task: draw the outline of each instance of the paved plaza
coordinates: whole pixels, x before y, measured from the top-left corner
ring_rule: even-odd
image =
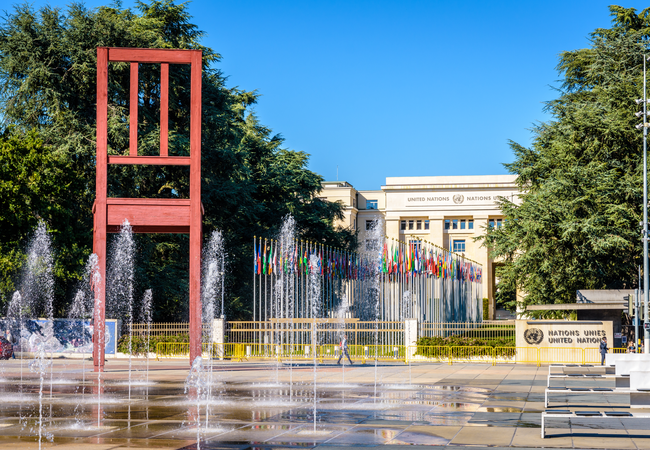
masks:
[[[55,359],[51,394],[49,373],[43,378],[42,415],[43,448],[70,449],[124,449],[128,448],[197,449],[197,422],[201,449],[251,448],[271,450],[289,448],[342,448],[356,446],[381,447],[387,450],[416,445],[480,448],[594,448],[633,449],[650,448],[650,426],[643,420],[612,421],[596,423],[586,418],[570,425],[559,421],[549,423],[546,440],[540,438],[540,414],[543,410],[548,367],[507,364],[493,366],[486,364],[392,364],[339,366],[328,362],[317,366],[314,398],[314,367],[308,362],[295,363],[290,371],[286,364],[279,367],[273,362],[215,362],[210,401],[193,399],[193,391],[185,394],[184,383],[189,371],[187,360],[149,361],[148,382],[144,362],[133,360],[132,384],[129,401],[128,360],[109,360],[100,382],[85,361],[86,378],[84,383],[81,360]],[[24,360],[21,379],[20,360],[0,361],[0,449],[37,448],[40,378]],[[592,393],[554,397],[551,408],[630,411],[628,395]],[[594,386],[611,387],[613,380],[589,381]],[[586,383],[584,380],[555,381],[555,385]]]

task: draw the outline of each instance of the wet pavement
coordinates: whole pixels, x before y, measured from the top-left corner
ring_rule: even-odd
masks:
[[[43,448],[91,450],[133,448],[190,449],[257,449],[370,447],[379,446],[387,450],[417,445],[482,448],[650,448],[650,426],[647,420],[612,420],[605,423],[581,419],[570,424],[557,421],[548,424],[547,439],[540,439],[540,414],[543,410],[548,368],[523,365],[447,364],[392,364],[341,366],[322,364],[317,367],[315,389],[313,365],[304,363],[278,366],[273,362],[242,362],[218,361],[214,363],[212,381],[202,392],[191,388],[186,394],[184,383],[189,371],[188,360],[150,361],[148,377],[142,360],[133,363],[131,389],[128,383],[128,360],[109,360],[100,379],[91,370],[91,363],[78,360],[54,359],[52,372],[45,372],[41,384],[40,374],[31,372],[27,361],[20,360],[0,361],[0,448],[38,448],[39,432]],[[551,408],[629,411],[629,396],[617,394],[588,394],[555,395]],[[553,380],[555,386],[585,384],[585,380]],[[613,387],[614,380],[589,380],[590,386]]]

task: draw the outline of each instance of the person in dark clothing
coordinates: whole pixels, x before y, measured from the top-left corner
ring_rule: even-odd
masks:
[[[605,365],[605,356],[608,350],[606,337],[603,337],[601,340],[599,349],[601,354],[601,365]]]
[[[348,336],[344,335],[340,344],[340,354],[339,358],[337,362],[340,365],[341,358],[345,355],[348,359],[351,365],[353,363],[351,360],[348,352],[347,337]]]

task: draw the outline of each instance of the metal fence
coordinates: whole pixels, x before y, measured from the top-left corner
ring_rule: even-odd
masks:
[[[345,319],[274,319],[267,321],[230,321],[225,323],[224,341],[234,343],[293,343],[302,344],[311,342],[314,327],[316,327],[318,344],[327,344],[338,343],[345,332],[350,343],[356,345],[376,345],[377,343],[389,345],[403,345],[404,321],[362,321],[352,318]],[[466,322],[425,322],[419,324],[419,337],[446,337],[453,336],[486,339],[515,339],[515,320],[503,320],[501,321]],[[150,327],[151,336],[171,336],[189,333],[189,322],[174,323],[132,324],[133,334],[145,335]],[[210,324],[203,323],[204,334],[210,330]]]
[[[176,323],[153,323],[149,324],[143,323],[135,323],[131,325],[133,334],[136,335],[146,335],[149,330],[151,336],[174,336],[184,334],[189,334],[189,322],[178,322]],[[210,324],[204,323],[203,326],[204,333],[210,329]]]
[[[393,345],[349,345],[349,355],[354,360],[359,360],[363,363],[374,360],[410,363],[425,362],[437,362],[451,365],[455,363],[482,363],[494,365],[508,363],[540,365],[558,363],[581,364],[600,364],[599,348],[554,348],[467,346],[415,346]],[[203,354],[213,358],[236,360],[240,361],[261,359],[282,361],[299,360],[316,360],[320,362],[338,359],[341,351],[337,345],[279,344],[216,343],[203,345]],[[159,343],[156,347],[157,358],[176,357],[187,357],[189,350],[189,343]],[[611,349],[613,353],[622,353],[625,349]]]
[[[514,341],[515,337],[515,320],[484,321],[480,322],[424,322],[419,325],[420,329],[419,334],[420,337],[446,337],[455,336],[473,338],[477,338],[485,340],[498,339],[510,339]]]
[[[356,319],[277,319],[269,321],[245,322],[227,322],[225,337],[226,342],[257,344],[261,345],[276,344],[294,344],[299,345],[310,344],[314,341],[318,345],[338,344],[345,333],[350,345],[374,345],[378,344],[393,345],[402,345],[404,340],[404,322],[372,321],[360,321]]]

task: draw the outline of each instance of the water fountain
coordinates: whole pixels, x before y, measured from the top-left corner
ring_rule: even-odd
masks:
[[[21,350],[20,358],[20,388],[22,392],[23,374],[23,364],[22,360],[23,356],[22,345],[22,338],[26,335],[24,327],[24,306],[22,297],[19,291],[15,291],[13,295],[7,310],[7,315],[8,323],[12,324],[12,335],[18,337],[15,337],[17,344],[14,348],[14,352],[17,348]],[[18,327],[14,326],[16,321],[18,322]],[[16,333],[16,328],[18,328],[18,333]]]
[[[279,382],[279,373],[280,359],[284,349],[285,328],[288,333],[288,342],[290,358],[289,373],[290,402],[293,397],[293,357],[294,334],[293,330],[294,306],[294,296],[295,282],[293,270],[285,270],[281,270],[280,276],[276,283],[272,317],[276,319],[275,343],[277,352],[279,352],[276,368],[276,382]],[[295,238],[296,234],[296,222],[292,215],[287,215],[284,219],[278,237],[274,257],[277,253],[289,259],[287,262],[289,267],[295,267],[297,256],[297,250]]]
[[[367,311],[372,315],[370,316],[375,322],[375,354],[374,363],[375,367],[374,396],[376,400],[377,384],[377,369],[379,346],[379,295],[381,271],[381,261],[385,235],[383,219],[376,219],[371,223],[369,231],[367,229],[365,241],[363,245],[371,264],[368,285],[366,291],[366,296],[364,300],[367,306]]]
[[[313,423],[314,431],[316,431],[317,411],[317,349],[318,343],[317,320],[320,316],[321,287],[320,284],[320,275],[316,270],[312,270],[309,275],[309,281],[308,300],[312,310],[312,336],[311,336],[313,367]],[[320,259],[317,254],[312,254],[310,258],[310,265],[315,268],[320,266]]]
[[[335,316],[337,320],[339,329],[337,342],[341,342],[346,332],[346,324],[345,320],[347,317],[349,309],[349,302],[347,296],[343,296],[339,305],[336,311]],[[345,360],[342,369],[342,391],[343,399],[345,399]]]
[[[202,357],[197,357],[193,362],[189,373],[185,382],[185,394],[189,394],[189,399],[194,401],[196,410],[195,410],[193,418],[195,422],[196,430],[197,450],[200,450],[201,428],[200,408],[202,399],[209,399],[207,393],[209,386],[209,382],[206,378],[205,374],[205,370]],[[207,428],[207,422],[209,415],[207,409],[207,401],[206,404],[206,430]]]
[[[49,367],[51,375],[52,371],[52,360],[48,361],[46,357],[46,342],[40,338],[37,344],[37,349],[34,360],[29,363],[30,371],[38,374],[39,378],[38,414],[38,439],[39,449],[42,449],[42,440],[44,436],[49,440],[52,441],[53,435],[47,432],[43,419],[43,393],[44,379]]]
[[[44,222],[40,221],[27,247],[27,260],[21,277],[20,290],[25,311],[32,318],[44,317],[46,321],[39,331],[30,335],[28,348],[35,348],[38,342],[42,343],[43,351],[50,352],[50,360],[54,359],[53,352],[60,344],[54,337],[53,315],[54,279],[53,271],[54,265],[54,260],[51,240]],[[53,373],[50,371],[50,398],[52,395]],[[22,350],[23,338],[21,333],[20,341]],[[52,366],[50,361],[50,370]]]
[[[145,380],[148,398],[149,376],[149,365],[150,341],[152,318],[152,289],[147,289],[144,294],[141,306],[140,318],[142,323],[146,324],[145,341],[144,345],[146,358],[146,380]]]
[[[132,228],[129,221],[125,219],[122,224],[119,234],[110,247],[107,269],[107,292],[106,309],[107,317],[121,317],[125,320],[129,338],[128,342],[129,362],[128,376],[129,386],[129,402],[131,398],[132,368],[133,303],[135,276],[135,263],[134,259],[135,249],[135,243]]]
[[[214,359],[218,353],[222,353],[221,349],[215,346],[215,336],[216,332],[214,328],[217,306],[217,302],[221,300],[221,319],[225,320],[224,289],[225,267],[225,251],[222,233],[216,229],[211,234],[209,239],[203,250],[202,272],[202,288],[201,292],[202,302],[202,321],[208,326],[203,329],[202,340],[207,351],[207,398],[212,398]],[[206,406],[206,429],[209,413],[209,402]],[[216,344],[223,344],[222,341]]]

